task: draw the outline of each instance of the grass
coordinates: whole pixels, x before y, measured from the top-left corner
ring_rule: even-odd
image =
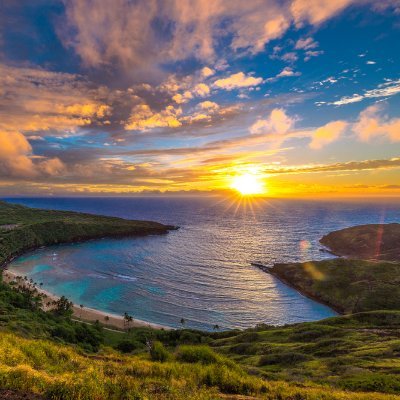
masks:
[[[293,385],[282,381],[265,381],[259,377],[250,375],[239,365],[226,357],[216,354],[204,364],[203,360],[187,362],[177,360],[177,355],[171,353],[170,359],[164,362],[151,362],[149,354],[131,355],[122,355],[108,348],[103,349],[95,355],[88,355],[70,346],[60,346],[47,340],[38,340],[26,339],[9,333],[0,335],[0,388],[19,390],[41,394],[47,399],[78,400],[108,399],[177,399],[243,399],[243,395],[261,399],[302,400],[360,400],[375,399],[380,400],[399,399],[398,396],[373,393],[357,393],[316,386]],[[197,348],[190,351],[196,352]]]
[[[250,371],[269,380],[296,382],[305,385],[315,384],[355,391],[375,391],[395,394],[400,392],[400,311],[376,311],[331,318],[321,321],[278,327],[263,326],[244,332],[213,334],[214,340],[211,344],[217,351],[230,357]]]

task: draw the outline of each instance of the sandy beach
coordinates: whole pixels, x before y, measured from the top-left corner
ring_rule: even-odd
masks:
[[[123,316],[116,315],[111,313],[107,313],[102,311],[87,307],[80,308],[80,305],[73,304],[73,317],[74,319],[86,322],[93,322],[98,321],[104,326],[120,330],[125,330],[128,328],[124,320]],[[169,330],[173,328],[136,319],[133,319],[129,324],[129,328],[138,327],[147,327],[155,329],[162,329]],[[46,303],[58,300],[60,297],[38,287],[37,290],[45,296],[43,303],[44,303],[43,308],[46,311],[52,307],[47,306]],[[2,273],[4,282],[9,283],[16,280],[16,277],[20,275],[5,268]]]

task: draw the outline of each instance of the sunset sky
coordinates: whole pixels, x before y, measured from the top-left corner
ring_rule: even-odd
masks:
[[[2,0],[0,7],[0,196],[8,195],[121,194],[188,191],[217,192],[229,189],[235,177],[250,174],[263,182],[266,196],[400,196],[400,0],[134,0]]]

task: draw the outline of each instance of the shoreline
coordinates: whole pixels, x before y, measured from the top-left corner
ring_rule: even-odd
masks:
[[[79,322],[88,322],[92,323],[98,321],[106,328],[115,328],[125,333],[127,327],[124,322],[124,318],[122,316],[88,307],[81,307],[73,302],[73,319]],[[161,330],[173,330],[173,328],[159,324],[148,322],[134,318],[129,324],[129,328],[135,328],[144,327]],[[45,312],[52,308],[45,305],[46,301],[56,301],[62,296],[58,296],[39,287],[36,287],[39,293],[44,294],[44,304],[42,308]],[[16,280],[16,277],[20,275],[13,271],[9,270],[6,265],[2,270],[3,282],[9,283]],[[105,320],[107,316],[109,320]]]
[[[297,291],[301,295],[310,299],[320,304],[324,305],[328,307],[335,312],[340,316],[345,314],[343,310],[336,306],[330,303],[325,301],[303,289],[299,287],[293,282],[288,280],[281,276],[273,269],[275,265],[271,267],[262,264],[256,263],[252,263],[253,266],[258,268],[265,273],[269,274],[274,277],[287,286]]]

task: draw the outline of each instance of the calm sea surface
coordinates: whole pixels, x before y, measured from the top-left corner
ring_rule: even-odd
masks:
[[[358,224],[400,221],[400,204],[393,201],[384,203],[322,202],[283,200],[258,201],[253,207],[237,206],[219,198],[195,198],[153,197],[149,198],[29,198],[7,199],[9,201],[33,207],[87,212],[136,219],[153,220],[182,227],[166,235],[121,239],[106,239],[70,245],[60,245],[38,250],[15,260],[9,267],[42,283],[45,289],[58,295],[65,295],[76,303],[120,315],[127,312],[138,319],[174,327],[180,326],[180,318],[185,318],[188,327],[210,330],[216,323],[222,328],[245,328],[261,323],[282,324],[322,319],[335,314],[332,310],[307,298],[250,264],[258,262],[268,265],[278,262],[316,260],[331,257],[323,251],[317,240],[330,231]]]

